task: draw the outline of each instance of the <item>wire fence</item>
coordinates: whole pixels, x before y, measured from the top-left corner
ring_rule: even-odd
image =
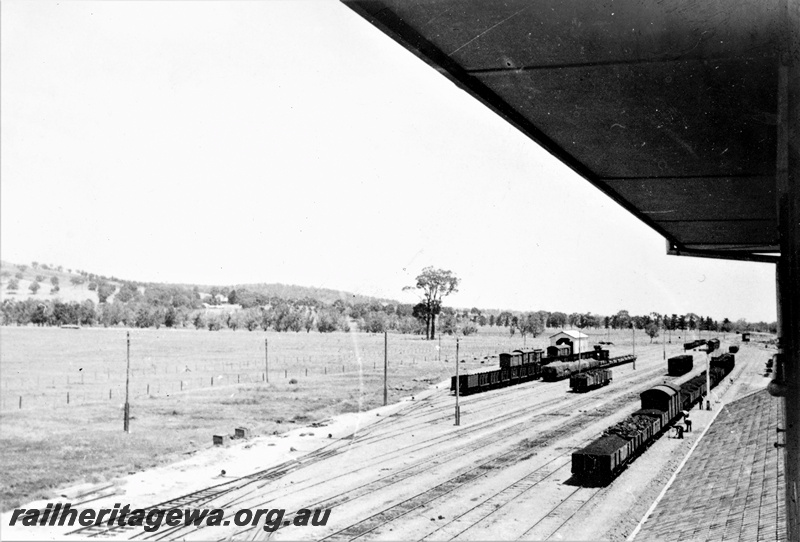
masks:
[[[242,341],[245,334],[219,334],[222,340],[208,344],[208,334],[202,332],[183,334],[177,344],[167,335],[169,344],[160,344],[161,337],[135,330],[131,339],[130,400],[174,396],[226,386],[289,382],[293,380],[336,378],[356,374],[372,376],[383,373],[384,353],[384,335],[340,334],[332,337],[279,335],[268,338],[266,343],[251,341],[246,350],[232,341]],[[28,352],[20,353],[18,345],[8,338],[4,327],[4,346],[1,359],[3,371],[0,389],[0,410],[4,412],[34,409],[51,409],[98,404],[119,405],[125,402],[125,359],[118,354],[110,357],[101,350],[87,352],[81,336],[57,336],[56,344],[44,345],[41,356]],[[449,337],[434,341],[424,341],[418,337],[389,334],[389,374],[401,372],[407,377],[416,370],[454,368],[455,338]],[[471,337],[460,339],[460,358],[471,363],[490,363],[499,352],[522,346],[523,340],[503,337]],[[117,333],[111,340],[124,344],[125,338]],[[202,344],[192,344],[195,338],[203,339]],[[28,344],[28,349],[35,349],[38,345]],[[47,352],[53,347],[59,352]]]

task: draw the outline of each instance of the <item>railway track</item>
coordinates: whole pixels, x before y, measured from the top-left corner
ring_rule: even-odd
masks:
[[[530,419],[526,418],[512,426],[505,438],[499,438],[497,434],[491,433],[468,444],[458,447],[448,447],[442,452],[423,458],[416,462],[392,473],[324,500],[310,504],[304,508],[333,508],[387,487],[394,485],[436,469],[444,462],[449,461],[470,453],[476,452],[490,445],[495,445],[504,440],[516,440],[519,430],[530,426]],[[309,486],[299,487],[295,483],[290,494],[294,494],[327,484],[336,479],[344,477],[363,470],[376,467],[387,462],[394,464],[398,455],[406,455],[413,451],[411,445],[402,450],[390,452],[374,458],[379,460],[370,465],[339,474],[323,481],[317,481]],[[464,433],[455,432],[448,435],[435,437],[414,445],[422,444],[426,448],[464,438]],[[269,503],[289,495],[275,496],[268,501],[248,504],[246,508],[265,508]],[[254,529],[260,530],[260,526],[244,528],[233,535],[239,536]],[[295,512],[286,516],[289,521],[297,514]],[[475,429],[482,429],[479,425]],[[195,529],[190,527],[187,531]],[[226,502],[225,508],[229,507]]]
[[[579,414],[556,428],[542,432],[532,439],[525,439],[503,452],[497,454],[475,466],[470,466],[444,482],[417,494],[401,502],[327,536],[322,540],[355,540],[367,535],[374,536],[373,531],[422,507],[435,500],[482,478],[491,472],[530,457],[539,449],[559,439],[576,432],[603,416],[617,411],[619,407],[609,405],[601,409],[600,416],[595,412]],[[521,488],[539,483],[548,476],[542,476],[538,481],[535,474],[531,479],[520,481],[519,486],[511,489],[498,499],[507,498]],[[331,508],[353,499],[349,498],[341,501],[337,499],[315,503],[312,507]],[[559,456],[565,463],[569,462],[570,449]],[[638,391],[625,394],[628,400],[638,398]],[[251,529],[233,535],[237,536]]]
[[[371,533],[376,529],[452,492],[489,475],[493,471],[502,469],[511,464],[530,458],[534,451],[575,432],[592,419],[588,414],[581,414],[556,428],[542,432],[536,438],[523,440],[508,450],[494,455],[476,466],[472,466],[450,479],[354,524],[325,537],[321,540],[341,541],[346,540],[356,540]],[[531,484],[537,485],[551,473],[545,470],[545,475],[537,480],[535,476],[526,482],[520,482],[523,486]],[[570,452],[564,452],[558,458],[568,458]],[[545,467],[539,467],[534,473]],[[506,495],[513,493],[513,488]]]
[[[499,408],[496,403],[499,398],[515,395],[515,403],[523,403],[529,396],[534,400],[543,388],[559,384],[551,382],[534,381],[517,385],[468,396],[462,398],[462,419],[470,414],[475,414]],[[443,415],[431,419],[426,422],[432,424],[452,416],[453,406],[451,400],[444,404],[435,406],[428,403],[428,410],[418,406],[412,412],[406,413],[399,412],[389,417],[402,421],[393,423],[395,435],[403,434],[407,429],[404,424],[414,421],[439,412]],[[368,442],[363,439],[382,427],[375,427],[379,424],[374,424],[355,438],[361,442]],[[510,410],[504,405],[503,417],[514,417],[518,411]],[[483,408],[475,408],[476,404],[487,403]],[[524,390],[526,395],[520,397],[519,393]],[[382,435],[379,440],[391,437]],[[549,402],[561,402],[564,398]],[[654,369],[648,369],[654,373],[659,372]],[[597,393],[591,396],[597,398]]]
[[[452,540],[476,525],[484,521],[490,516],[525,493],[533,489],[559,471],[565,464],[569,464],[566,454],[562,454],[504,488],[456,517],[425,536],[422,540]]]
[[[593,498],[602,490],[596,489],[576,488],[569,496],[559,503],[546,515],[541,519],[535,523],[518,538],[520,540],[549,540],[565,525]]]
[[[407,426],[433,415],[430,423],[450,417],[451,405],[449,399],[442,398],[443,404],[430,407],[415,404],[410,412],[393,418],[394,424],[405,421],[404,426],[388,428],[388,418],[370,426],[366,432],[357,433],[351,440],[339,440],[298,460],[275,466],[260,472],[151,506],[146,510],[207,506],[213,502],[215,507],[226,508],[247,504],[250,509],[257,506],[253,504],[262,489],[287,475],[351,449],[394,438],[408,430]],[[376,456],[370,465],[343,473],[339,476],[352,474],[366,468],[371,468],[409,451],[420,451],[478,433],[503,420],[525,418],[518,422],[504,426],[503,430],[512,435],[530,426],[531,416],[545,415],[558,405],[563,405],[565,398],[559,397],[502,413],[496,417]],[[456,451],[446,451],[424,459],[402,470],[310,505],[309,508],[319,507],[328,508],[340,505],[394,484],[400,483],[465,453],[464,447]],[[119,536],[137,529],[141,531],[133,537],[161,540],[184,537],[199,529],[182,527],[145,534],[140,527],[126,527],[84,528],[69,533],[89,537]],[[612,387],[569,402],[569,410],[584,408],[601,399],[608,400],[620,395],[636,396],[637,392],[619,393]],[[485,405],[480,411],[498,408],[497,402],[503,397],[520,392],[517,386],[474,397],[477,403]],[[513,445],[511,451],[489,460],[495,462],[490,470],[520,459],[535,445],[528,441],[523,449]],[[626,385],[641,385],[663,371],[659,366],[631,376]],[[498,436],[490,431],[487,435],[477,439],[471,445],[470,451],[477,451],[498,442]],[[559,438],[576,427],[573,422],[553,433],[547,432],[548,438]],[[460,487],[476,478],[464,472],[451,486]],[[318,482],[307,486],[294,488],[290,494],[308,490],[327,482]],[[578,416],[579,424],[597,417],[597,413],[585,413]],[[444,484],[428,496],[444,491],[450,485]],[[254,528],[246,528],[233,534],[237,536],[250,532]],[[541,385],[530,387],[532,396]],[[359,529],[353,526],[356,535]]]

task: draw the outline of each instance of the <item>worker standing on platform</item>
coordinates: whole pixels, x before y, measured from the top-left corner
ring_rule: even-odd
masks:
[[[692,431],[692,422],[689,417],[689,412],[684,410],[683,413],[684,421],[686,428],[687,433]]]

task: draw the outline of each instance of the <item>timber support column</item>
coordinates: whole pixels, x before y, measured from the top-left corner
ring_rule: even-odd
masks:
[[[800,540],[800,41],[800,0],[786,0],[786,10],[784,44],[780,60],[778,88],[777,157],[776,186],[778,221],[781,254],[777,269],[778,339],[778,358],[775,370],[775,378],[769,387],[770,394],[782,398],[784,415],[782,426],[783,445],[786,487],[785,503],[788,540]]]

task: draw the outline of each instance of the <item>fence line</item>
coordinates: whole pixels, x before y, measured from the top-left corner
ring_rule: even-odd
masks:
[[[206,360],[181,359],[181,354],[165,359],[146,357],[137,359],[138,366],[132,367],[133,391],[134,397],[158,397],[183,392],[190,392],[232,384],[253,384],[265,381],[261,354],[243,356],[239,359],[210,362]],[[34,409],[44,403],[56,407],[73,406],[121,401],[124,395],[124,375],[114,361],[114,373],[111,366],[78,370],[79,375],[70,374],[53,376],[37,374],[35,378],[3,378],[3,392],[0,410],[7,411]],[[383,336],[360,336],[359,343],[360,361],[354,357],[351,344],[328,341],[310,346],[317,349],[336,348],[335,352],[320,354],[304,354],[296,352],[302,345],[291,345],[280,353],[280,340],[277,353],[270,352],[270,376],[284,372],[283,380],[324,377],[331,378],[354,373],[370,374],[382,372],[383,352]],[[437,351],[440,341],[421,341],[401,339],[390,350],[389,365],[441,370],[444,363],[452,364],[454,339],[448,337],[441,341],[442,351]],[[505,339],[494,337],[462,340],[462,360],[485,360],[522,341]],[[488,342],[496,343],[497,347],[486,346]],[[153,349],[153,342],[147,345],[148,351]],[[534,340],[527,343],[534,347]],[[174,375],[171,379],[163,375]]]

